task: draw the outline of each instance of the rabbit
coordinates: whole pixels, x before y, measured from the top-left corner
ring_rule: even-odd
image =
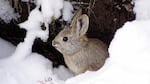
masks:
[[[97,39],[92,38],[88,38],[86,35],[87,29],[88,31],[89,22],[89,18],[86,14],[82,14],[82,10],[78,10],[74,16],[72,20],[71,25],[70,25],[66,27],[53,39],[52,44],[57,50],[63,54],[64,60],[69,69],[75,73],[77,75],[83,73],[88,70],[91,71],[95,71],[99,69],[104,65],[105,61],[109,56],[108,52],[108,48],[106,44],[101,41]]]

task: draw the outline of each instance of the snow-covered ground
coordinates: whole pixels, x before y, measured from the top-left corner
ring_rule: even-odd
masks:
[[[14,52],[16,47],[10,43],[0,38],[0,47],[1,45],[0,50],[0,58],[3,58],[9,56]]]
[[[0,59],[0,84],[64,84],[64,80],[73,76],[72,72],[63,66],[59,66],[59,68],[53,68],[52,65],[51,61],[50,61],[46,58],[36,53],[32,53],[32,47],[33,43],[36,38],[39,38],[44,41],[47,41],[48,37],[49,34],[47,25],[52,22],[51,21],[52,17],[56,17],[53,19],[56,19],[61,16],[57,14],[61,11],[61,6],[59,7],[58,5],[54,5],[52,9],[51,10],[51,6],[41,6],[43,11],[44,10],[50,9],[48,14],[51,13],[53,14],[50,16],[43,17],[43,15],[48,15],[44,12],[39,10],[39,6],[32,10],[28,18],[29,19],[24,22],[19,24],[20,28],[26,29],[27,31],[26,37],[24,38],[24,42],[20,42],[17,46],[15,50],[16,51],[10,52],[10,53],[6,51],[5,53],[9,53],[7,57],[4,57]],[[46,0],[43,0],[42,3],[44,5],[51,2],[51,4],[55,4],[53,0],[46,2],[43,2]],[[41,27],[42,24],[43,26],[43,22],[47,30],[42,30]],[[57,0],[59,3],[56,4],[63,4],[65,3],[61,0]],[[8,47],[9,45],[8,50],[11,47],[9,44]],[[3,45],[2,41],[0,41],[2,44]],[[63,76],[62,74],[63,72]]]
[[[38,9],[33,10],[30,14],[29,19],[25,22],[20,24],[20,26],[28,31],[24,42],[19,44],[16,48],[8,43],[7,42],[3,42],[3,40],[0,40],[0,44],[3,45],[0,50],[4,50],[4,46],[5,47],[7,51],[1,51],[4,53],[3,57],[8,56],[7,58],[1,58],[0,61],[0,84],[150,84],[150,66],[149,68],[150,62],[150,38],[149,40],[150,34],[150,11],[149,13],[150,7],[150,1],[148,0],[134,0],[135,4],[134,11],[136,14],[136,20],[130,22],[126,22],[122,28],[118,29],[109,47],[109,52],[110,56],[107,60],[104,66],[99,70],[94,72],[88,71],[80,75],[76,76],[73,77],[72,73],[67,69],[63,66],[58,67],[60,68],[54,69],[52,67],[52,63],[47,59],[40,55],[36,53],[32,53],[31,50],[32,45],[35,38],[38,37],[42,39],[44,41],[46,41],[48,32],[46,31],[42,31],[40,27],[41,23],[41,22],[45,22],[44,17],[43,19],[42,14]],[[37,19],[36,17],[40,17],[42,18]],[[70,11],[73,9],[69,9]],[[10,52],[6,52],[9,51],[10,49]],[[60,9],[55,9],[58,10]],[[51,16],[46,16],[49,17]]]

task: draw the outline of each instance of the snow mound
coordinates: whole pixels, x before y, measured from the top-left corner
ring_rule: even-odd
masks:
[[[136,19],[139,20],[145,20],[150,19],[150,7],[149,3],[150,5],[150,0],[133,0],[135,4],[134,7],[134,11],[136,14]]]
[[[46,41],[48,38],[49,31],[48,33],[47,29],[48,31],[48,27],[46,30],[42,30],[41,25],[43,25],[44,21],[44,19],[41,12],[39,10],[37,6],[34,10],[32,10],[29,16],[27,21],[24,22],[19,24],[20,27],[27,30],[26,37],[24,38],[24,42],[20,42],[17,46],[15,51],[12,55],[2,59],[0,59],[0,84],[64,84],[64,80],[65,80],[69,77],[73,76],[65,67],[61,66],[57,69],[53,69],[51,61],[50,61],[46,58],[45,57],[35,53],[32,53],[32,46],[34,42],[35,39],[38,38],[43,39],[41,40]],[[58,77],[59,75],[60,74],[62,74],[63,72],[63,77],[61,81]],[[67,75],[65,74],[66,72],[67,74]],[[63,71],[62,73],[60,72]],[[56,73],[60,73],[58,74]]]
[[[16,47],[10,43],[0,38],[0,47],[1,45],[0,50],[0,59],[11,55],[15,50]]]
[[[150,67],[148,67],[150,63],[150,43],[150,38],[149,40],[150,34],[150,30],[149,28],[150,20],[148,21],[139,21],[127,22],[122,28],[117,31],[114,38],[111,43],[109,47],[109,51],[110,57],[106,62],[106,63],[99,71],[93,72],[89,72],[89,71],[85,73],[75,77],[67,80],[66,83],[67,84],[150,84],[149,76],[150,74]]]
[[[3,61],[0,61],[0,76],[1,74],[0,79],[1,80],[0,83],[3,84],[38,84],[39,81],[43,79],[44,81],[44,78],[40,78],[44,76],[48,78],[49,77],[51,73],[51,72],[47,69],[51,67],[51,63],[47,60],[41,56],[37,54],[31,54],[29,57],[23,60],[18,61],[10,59],[0,59]],[[47,65],[47,67],[43,66],[46,65]]]

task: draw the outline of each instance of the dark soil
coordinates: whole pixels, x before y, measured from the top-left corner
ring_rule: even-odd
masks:
[[[75,1],[89,3],[88,5],[82,4],[75,4],[79,7],[83,9],[83,13],[85,13],[89,15],[90,19],[90,25],[89,29],[87,33],[88,37],[95,38],[97,38],[101,40],[107,44],[109,46],[110,43],[114,35],[116,30],[121,27],[122,27],[125,22],[134,20],[135,19],[135,15],[133,12],[133,4],[131,4],[131,0],[72,0]],[[63,58],[63,56],[56,50],[52,47],[51,42],[52,40],[62,28],[62,22],[60,22],[56,21],[55,24],[50,25],[50,29],[49,27],[50,33],[48,42],[43,42],[39,39],[36,39],[34,44],[33,47],[33,52],[37,52],[43,55],[52,61],[54,66],[63,65],[65,64]],[[1,21],[0,24],[0,37],[1,37],[9,41],[13,44],[16,45],[24,39],[26,32],[25,30],[21,29],[17,26],[17,23],[20,23],[26,20],[28,15],[26,3],[21,3],[21,8],[22,6],[23,10],[20,14],[21,14],[19,21],[13,21],[9,24],[6,24]],[[34,4],[30,5],[34,8]]]

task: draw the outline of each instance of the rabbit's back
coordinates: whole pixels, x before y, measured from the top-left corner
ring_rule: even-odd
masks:
[[[64,58],[66,63],[71,70],[77,74],[85,72],[87,70],[94,71],[92,70],[97,70],[104,65],[105,61],[108,56],[108,54],[107,45],[105,44],[101,41],[97,39],[89,39],[87,43],[87,45],[86,45],[82,48],[79,50],[80,51],[76,53],[71,56],[69,56],[65,55]]]

